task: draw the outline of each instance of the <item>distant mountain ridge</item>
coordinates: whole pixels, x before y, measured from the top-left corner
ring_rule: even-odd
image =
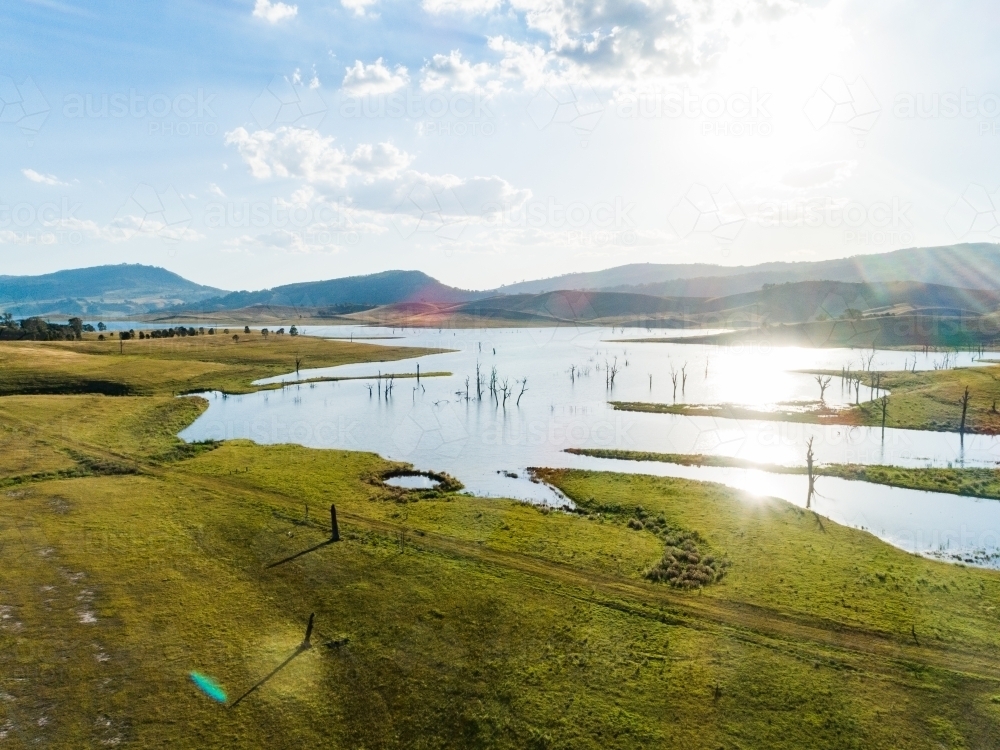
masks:
[[[295,283],[258,291],[240,291],[201,301],[199,309],[206,311],[228,310],[256,306],[273,306],[315,308],[345,306],[364,306],[369,307],[406,302],[462,302],[478,298],[484,294],[447,286],[422,272],[393,270],[374,274],[320,281]]]
[[[650,305],[636,297],[668,298],[675,309],[692,307],[692,299],[704,300],[757,292],[769,286],[805,282],[832,282],[871,285],[868,296],[891,298],[897,292],[875,291],[875,285],[901,283],[929,284],[960,290],[1000,291],[1000,245],[982,243],[899,250],[887,253],[813,262],[778,262],[732,267],[703,264],[632,264],[594,272],[571,274],[476,292],[449,286],[420,271],[391,270],[367,275],[289,284],[263,290],[231,292],[196,284],[162,268],[135,264],[112,265],[62,271],[40,276],[0,276],[0,309],[18,317],[37,316],[128,317],[151,313],[167,315],[259,309],[308,310],[337,315],[374,307],[403,304],[457,304],[502,297],[519,297],[563,290],[617,292],[633,295],[630,299],[641,307]],[[958,309],[969,293],[950,293],[951,302],[943,307]],[[514,314],[513,305],[524,304],[531,309],[532,302],[512,300],[503,314]],[[918,306],[931,308],[921,296]],[[972,307],[978,309],[983,305],[973,300]],[[903,304],[897,299],[887,305]]]
[[[453,323],[465,326],[506,324],[545,325],[584,324],[677,327],[737,328],[831,320],[920,314],[948,318],[976,317],[994,314],[1000,309],[1000,290],[973,290],[913,282],[866,283],[827,281],[806,281],[769,285],[756,291],[718,297],[667,297],[615,291],[564,290],[534,294],[501,295],[459,303],[398,303],[350,315],[356,321],[394,325],[446,325]]]
[[[613,291],[628,291],[659,296],[682,296],[707,297],[722,296],[757,290],[765,284],[805,281],[879,282],[910,281],[970,289],[1000,289],[1000,245],[989,243],[971,243],[936,247],[903,249],[881,254],[861,255],[825,261],[772,262],[747,266],[723,266],[707,264],[632,264],[594,272],[572,274],[508,285],[495,291],[506,294],[535,293],[565,289]]]
[[[220,294],[223,290],[197,284],[163,268],[138,264],[120,264],[65,270],[37,276],[0,276],[0,311],[8,312],[17,317],[42,316],[124,317],[179,305],[190,305]]]

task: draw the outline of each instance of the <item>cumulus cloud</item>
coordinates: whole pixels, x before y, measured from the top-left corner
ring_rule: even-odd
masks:
[[[259,130],[251,134],[242,127],[226,133],[225,139],[226,145],[235,145],[253,175],[261,180],[275,177],[297,177],[313,184],[343,187],[352,176],[368,182],[381,179],[393,179],[412,162],[412,157],[390,143],[362,144],[349,153],[335,146],[333,137],[321,135],[318,131],[304,128],[279,127],[276,131]]]
[[[252,16],[265,20],[273,25],[285,19],[295,17],[298,12],[298,5],[291,5],[278,1],[272,3],[270,0],[256,0]]]
[[[498,71],[487,63],[473,64],[463,58],[460,50],[452,50],[448,55],[436,54],[422,68],[421,87],[426,91],[450,90],[464,92],[474,91],[478,89],[491,88],[489,80],[497,75]]]
[[[827,0],[618,0],[507,0],[505,7],[522,20],[531,37],[499,36],[488,39],[490,48],[504,55],[498,67],[503,77],[521,81],[527,88],[538,88],[549,83],[588,80],[594,85],[614,87],[645,84],[680,75],[694,74],[709,67],[741,36],[750,30],[772,24],[799,11],[826,4]],[[423,8],[430,13],[456,12],[490,14],[501,6],[492,0],[423,0]]]
[[[384,64],[383,58],[379,58],[373,63],[366,65],[358,59],[354,66],[346,68],[346,72],[342,84],[343,89],[348,93],[357,96],[376,95],[393,93],[407,85],[410,80],[406,66],[398,65],[392,71]]]
[[[21,170],[23,175],[32,182],[42,184],[53,186],[66,186],[67,183],[60,181],[55,175],[49,174],[43,174],[29,168]]]
[[[369,7],[375,4],[378,0],[341,0],[342,7],[353,12],[355,16],[365,16]]]

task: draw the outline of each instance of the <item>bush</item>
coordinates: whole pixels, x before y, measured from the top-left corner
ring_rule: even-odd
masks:
[[[703,552],[699,545],[702,541],[696,532],[667,531],[663,535],[667,545],[662,559],[647,571],[646,578],[651,580],[666,582],[673,586],[686,589],[699,588],[717,581],[723,577],[729,565],[729,561]]]

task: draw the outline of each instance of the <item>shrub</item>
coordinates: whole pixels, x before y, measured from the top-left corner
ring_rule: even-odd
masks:
[[[723,577],[729,565],[729,561],[703,552],[699,545],[704,543],[697,533],[673,530],[663,531],[666,548],[662,559],[647,571],[646,578],[655,581],[666,582],[673,586],[686,589],[699,588],[717,581]]]

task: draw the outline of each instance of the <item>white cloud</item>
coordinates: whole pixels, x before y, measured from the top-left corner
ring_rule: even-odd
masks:
[[[217,184],[213,183],[209,183],[209,192],[219,197],[225,197],[225,193]]]
[[[342,85],[343,89],[350,94],[358,96],[388,94],[396,91],[407,85],[410,79],[406,67],[399,65],[392,71],[384,64],[383,58],[379,58],[374,62],[367,66],[358,59],[354,66],[346,68],[346,72]]]
[[[501,5],[501,0],[422,0],[421,6],[426,12],[434,14],[451,13],[484,14],[494,11]]]
[[[273,3],[268,0],[256,0],[253,12],[253,16],[264,20],[272,24],[275,24],[285,19],[295,17],[298,12],[298,5],[291,5],[278,1]]]
[[[260,180],[274,177],[297,177],[313,184],[343,187],[351,177],[358,177],[367,182],[384,179],[393,179],[411,163],[412,157],[389,142],[358,145],[351,154],[333,145],[334,139],[311,129],[280,127],[275,131],[260,130],[251,134],[242,127],[226,133],[225,144],[236,146],[252,174]]]
[[[802,11],[823,5],[829,0],[619,0],[508,0],[509,12],[522,18],[532,37],[542,37],[541,41],[498,36],[489,38],[490,49],[504,53],[499,68],[505,78],[519,80],[532,89],[555,82],[576,82],[587,79],[593,85],[613,88],[659,81],[679,75],[695,74],[712,66],[735,41]],[[423,0],[423,8],[430,13],[457,12],[488,14],[500,7],[492,0]]]
[[[353,12],[357,16],[365,16],[367,11],[368,7],[374,5],[378,0],[341,0],[341,4],[344,8]]]
[[[67,183],[60,181],[55,175],[49,174],[43,174],[31,169],[26,168],[21,170],[23,175],[32,182],[42,184],[53,186],[66,186]]]
[[[794,188],[804,189],[826,187],[843,182],[852,175],[857,166],[857,161],[838,161],[796,166],[790,169],[782,176],[781,181],[784,185]]]
[[[422,68],[421,87],[427,91],[435,91],[445,89],[464,92],[472,91],[486,87],[495,88],[487,83],[488,79],[497,77],[498,71],[487,63],[473,64],[463,58],[460,50],[452,50],[448,55],[436,54]]]

